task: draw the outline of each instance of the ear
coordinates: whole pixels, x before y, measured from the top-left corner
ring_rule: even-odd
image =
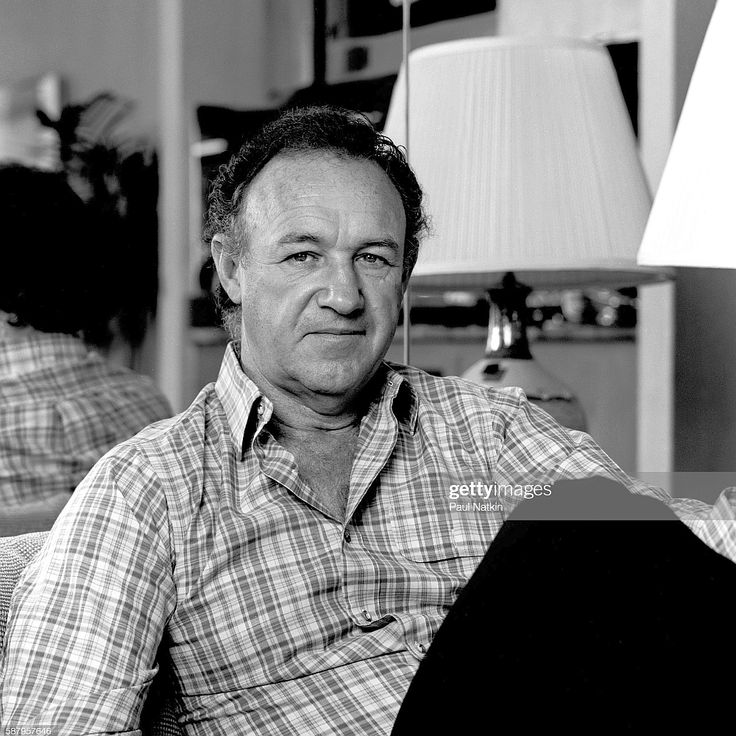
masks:
[[[241,301],[240,284],[240,257],[231,254],[235,251],[230,245],[228,237],[221,233],[213,235],[211,243],[211,252],[220,283],[232,302],[238,305]]]

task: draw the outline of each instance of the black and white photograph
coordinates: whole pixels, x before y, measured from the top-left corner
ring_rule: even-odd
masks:
[[[520,734],[722,734],[733,731],[736,578],[736,0],[0,0],[0,736],[501,736]]]

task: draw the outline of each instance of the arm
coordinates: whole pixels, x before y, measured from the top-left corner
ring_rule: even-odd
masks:
[[[609,478],[623,485],[632,492],[653,498],[664,503],[703,541],[713,549],[731,560],[736,561],[736,489],[726,489],[713,507],[699,500],[683,498],[673,498],[663,489],[650,486],[627,475],[587,434],[560,426],[553,418],[530,402],[520,391],[518,409],[507,425],[504,446],[497,459],[497,473],[509,483],[537,483],[600,476]],[[514,502],[505,501],[506,512],[513,510]]]
[[[54,527],[44,548],[26,571],[14,593],[5,643],[0,688],[0,720],[5,727],[52,726],[59,733],[137,733],[141,710],[157,668],[156,653],[176,599],[169,551],[165,500],[158,481],[143,458],[131,446],[123,446],[101,460],[75,492]]]
[[[516,408],[505,427],[505,435],[502,448],[496,460],[496,472],[506,481],[512,483],[553,483],[560,480],[602,476],[615,480],[633,491],[652,496],[666,503],[671,497],[661,489],[650,488],[631,479],[597,444],[588,434],[561,426],[547,413],[529,401],[520,389],[511,389],[518,401]]]

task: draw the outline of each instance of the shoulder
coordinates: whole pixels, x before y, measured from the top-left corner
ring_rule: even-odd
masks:
[[[387,362],[387,365],[410,385],[423,408],[434,411],[451,411],[466,417],[480,415],[495,417],[496,421],[510,422],[529,402],[523,390],[517,387],[501,388],[486,387],[456,376],[446,377],[435,376],[412,366]]]
[[[95,529],[112,523],[115,528],[132,524],[144,532],[148,538],[159,538],[172,559],[176,559],[184,546],[188,531],[204,503],[207,484],[218,489],[222,458],[232,444],[223,410],[214,392],[214,383],[204,388],[187,409],[175,416],[151,424],[131,438],[115,446],[98,461],[75,490],[62,515],[66,517],[69,535],[76,536],[79,530]]]
[[[125,459],[149,465],[161,475],[163,480],[184,473],[190,474],[202,460],[205,446],[211,441],[223,438],[227,432],[227,423],[223,408],[214,390],[214,384],[207,384],[188,407],[180,413],[148,425],[134,436],[118,445],[106,456],[110,462]]]
[[[132,508],[150,503],[154,494],[164,499],[170,514],[188,513],[184,510],[197,505],[197,494],[201,492],[207,459],[219,453],[211,449],[230,441],[224,412],[214,390],[214,383],[203,388],[189,407],[179,414],[150,424],[132,437],[115,446],[100,459],[82,484],[114,484]]]

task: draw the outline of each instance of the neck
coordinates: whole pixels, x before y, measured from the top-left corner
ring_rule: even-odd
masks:
[[[286,394],[272,391],[267,394],[273,405],[273,412],[271,423],[279,434],[286,436],[322,433],[327,432],[336,435],[350,432],[360,425],[363,414],[359,406],[349,406],[331,405],[331,402],[316,402],[318,405],[304,403],[297,398]]]
[[[288,433],[331,432],[342,432],[351,430],[359,426],[370,402],[376,377],[372,378],[362,389],[353,393],[336,395],[315,393],[298,384],[293,388],[276,385],[270,381],[259,371],[243,365],[244,370],[263,395],[268,397],[273,406],[273,411],[271,423]]]

